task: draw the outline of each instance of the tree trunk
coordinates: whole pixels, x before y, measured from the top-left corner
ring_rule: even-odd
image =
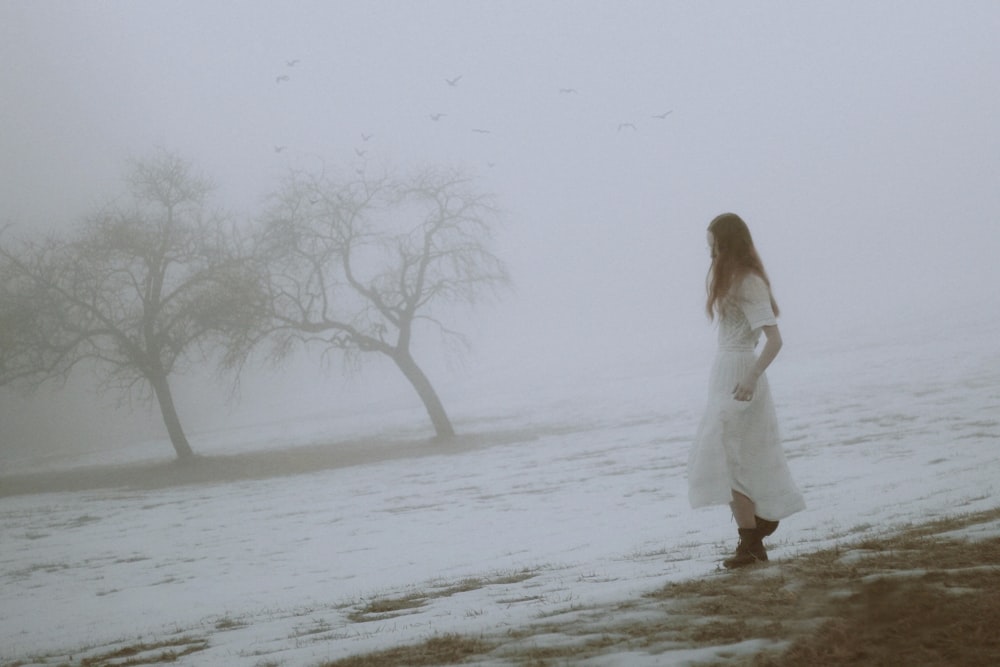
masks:
[[[152,385],[160,407],[162,416],[172,444],[179,460],[186,460],[193,457],[193,452],[185,435],[173,401],[172,394],[165,374],[150,379]]]
[[[396,351],[391,357],[415,389],[423,403],[435,429],[438,438],[449,438],[455,435],[454,429],[436,392],[425,374],[418,366],[409,353]]]

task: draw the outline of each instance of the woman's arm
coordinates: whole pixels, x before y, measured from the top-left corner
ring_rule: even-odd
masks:
[[[758,379],[776,357],[782,346],[783,341],[778,326],[774,325],[764,325],[762,329],[766,338],[766,341],[754,365],[743,380],[737,384],[732,393],[735,399],[741,401],[748,401],[752,399]]]

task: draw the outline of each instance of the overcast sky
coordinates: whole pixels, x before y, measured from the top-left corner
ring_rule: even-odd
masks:
[[[71,224],[121,188],[127,160],[163,147],[189,158],[218,184],[218,203],[246,220],[289,168],[381,168],[447,163],[466,167],[506,210],[497,248],[508,261],[517,287],[500,306],[484,309],[460,328],[472,334],[473,351],[459,372],[437,363],[433,348],[425,351],[441,385],[458,376],[635,362],[669,363],[710,349],[714,334],[702,315],[706,223],[719,212],[733,210],[748,220],[774,284],[787,343],[807,349],[838,337],[876,338],[893,323],[960,316],[996,317],[1000,279],[1000,2],[631,2],[613,1],[265,2],[259,1],[57,2],[0,0],[0,220],[23,230],[56,230]],[[21,419],[18,438],[36,426]],[[305,385],[294,373],[280,382]]]

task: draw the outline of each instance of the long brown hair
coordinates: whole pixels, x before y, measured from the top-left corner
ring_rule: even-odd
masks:
[[[723,213],[712,220],[707,229],[713,235],[712,261],[707,278],[707,297],[706,310],[710,320],[719,309],[720,303],[735,286],[749,273],[754,273],[764,280],[770,290],[770,282],[761,260],[755,248],[749,229],[746,224],[738,215],[731,213]],[[772,294],[770,300],[775,316],[779,315],[779,308]]]

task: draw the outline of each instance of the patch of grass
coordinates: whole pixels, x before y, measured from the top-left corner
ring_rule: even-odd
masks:
[[[401,614],[424,606],[429,600],[449,597],[454,595],[479,589],[492,585],[515,584],[534,577],[535,573],[528,570],[506,574],[500,574],[491,578],[467,578],[455,584],[392,598],[377,598],[365,604],[360,608],[347,614],[348,620],[359,623],[393,618]]]
[[[1000,566],[991,573],[979,573],[966,577],[960,575],[948,577],[952,592],[935,584],[934,578],[898,579],[878,579],[864,585],[841,603],[839,613],[812,635],[800,639],[780,656],[758,656],[752,664],[759,667],[787,667],[802,665],[879,665],[897,664],[918,667],[935,667],[941,665],[986,666],[1000,664],[1000,637],[995,629],[1000,626],[1000,607],[997,603],[996,591],[1000,589]],[[1000,551],[1000,539],[990,548]]]
[[[398,647],[350,657],[326,663],[322,663],[321,667],[428,667],[459,664],[470,657],[486,654],[493,650],[497,644],[482,639],[466,637],[454,634],[448,634],[430,638],[419,644]]]
[[[1000,664],[1000,611],[996,591],[1000,589],[1000,538],[972,542],[937,538],[937,533],[998,518],[1000,509],[916,525],[895,536],[864,539],[855,545],[860,551],[831,550],[803,556],[781,565],[794,592],[814,619],[814,627],[785,635],[791,642],[787,649],[779,653],[763,653],[733,664],[772,667],[854,665],[905,665],[919,667],[946,665],[981,666]]]
[[[93,522],[97,522],[101,520],[100,517],[85,514],[80,516],[65,524],[66,526],[71,527],[78,527],[86,525]]]
[[[365,604],[359,609],[352,612],[347,615],[348,620],[355,622],[365,622],[392,618],[404,612],[419,608],[426,604],[427,596],[419,593],[414,593],[409,595],[393,598],[382,598],[373,600]]]
[[[116,564],[125,564],[145,561],[150,559],[148,556],[134,555],[127,557],[122,557],[114,560],[113,562]]]
[[[606,652],[609,648],[622,645],[624,638],[606,632],[584,633],[570,634],[569,640],[556,643],[546,643],[532,644],[530,634],[521,637],[521,641],[515,647],[502,647],[494,651],[505,659],[526,667],[546,667],[550,665],[568,665]],[[540,634],[547,635],[551,633],[544,631]]]
[[[500,604],[509,605],[530,602],[537,602],[543,600],[543,596],[539,595],[525,595],[516,597],[496,600]]]
[[[72,568],[69,564],[63,563],[36,563],[29,566],[9,572],[10,578],[21,579],[28,578],[36,572],[52,573]]]
[[[307,624],[299,625],[296,626],[291,636],[297,638],[323,634],[332,631],[332,626],[324,619],[321,618],[313,620]]]
[[[197,455],[187,460],[170,460],[148,463],[91,466],[57,471],[0,475],[0,497],[25,494],[125,488],[141,491],[195,484],[215,484],[313,473],[318,470],[330,470],[382,461],[482,450],[494,446],[535,440],[542,435],[536,428],[530,431],[508,430],[461,434],[453,439],[429,440],[404,434],[393,437],[376,437],[227,455]],[[83,516],[64,526],[51,526],[55,528],[78,526],[100,518]],[[549,428],[547,433],[571,433],[580,430],[579,426]]]
[[[111,651],[82,658],[79,663],[80,667],[130,667],[142,665],[152,665],[173,662],[179,658],[207,649],[209,644],[206,639],[182,636],[152,643],[141,642],[121,647]]]
[[[236,629],[247,626],[246,621],[237,620],[227,616],[218,619],[215,623],[214,626],[217,631],[223,631]]]

